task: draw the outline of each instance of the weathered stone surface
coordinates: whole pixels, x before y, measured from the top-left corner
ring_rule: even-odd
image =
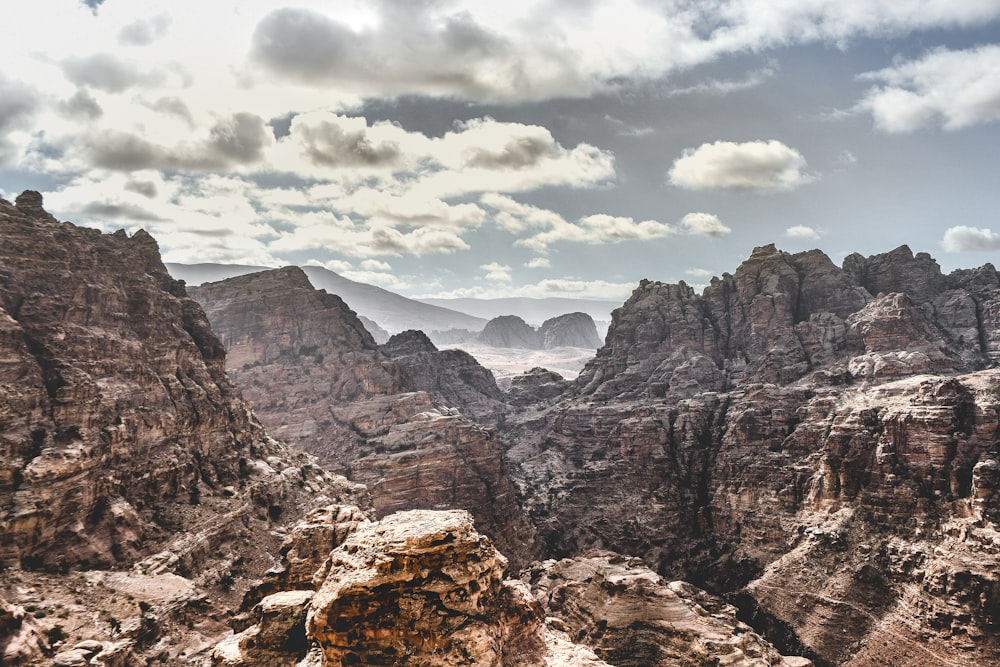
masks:
[[[636,558],[628,558],[609,552],[595,552],[577,558],[543,562],[525,574],[547,616],[557,616],[576,640],[592,647],[602,658],[619,667],[692,666],[721,664],[746,667],[764,665],[811,665],[809,660],[782,657],[772,645],[736,618],[736,608],[682,581],[667,582]]]
[[[308,505],[331,501],[334,496],[363,503],[363,489],[318,468],[306,454],[292,453],[267,435],[224,370],[225,352],[200,308],[164,270],[155,242],[146,232],[106,234],[57,221],[43,211],[38,193],[26,193],[15,207],[0,199],[0,467],[0,596],[20,606],[31,605],[41,629],[67,661],[81,658],[110,667],[146,665],[148,658],[175,665],[214,645],[213,634],[224,631],[223,606],[200,593],[211,588],[215,599],[237,598],[245,586],[270,566],[284,522],[294,522]]]
[[[998,555],[989,546],[997,511],[996,416],[997,370],[979,370],[996,359],[996,273],[991,266],[943,277],[931,258],[902,249],[870,260],[851,259],[845,272],[817,251],[792,255],[765,245],[733,273],[714,280],[700,296],[686,286],[644,281],[614,317],[606,343],[568,391],[550,404],[508,414],[502,435],[519,493],[550,555],[573,556],[600,547],[638,555],[663,576],[688,579],[720,591],[743,590],[738,602],[785,652],[806,654],[820,664],[921,664],[944,655],[944,664],[976,665],[996,661],[1000,646],[991,631]],[[851,517],[845,527],[828,526],[834,517]],[[963,575],[944,577],[947,562]]]
[[[569,383],[559,374],[540,367],[535,367],[528,372],[512,378],[510,388],[506,395],[506,400],[510,405],[518,407],[542,403],[553,400],[561,395],[569,387]]]
[[[166,525],[195,529],[205,510],[194,503],[225,486],[239,487],[246,513],[254,514],[250,498],[279,503],[286,484],[280,477],[253,480],[247,473],[247,463],[285,454],[283,449],[269,439],[224,371],[225,350],[211,331],[202,310],[164,270],[153,238],[141,231],[130,238],[122,232],[109,235],[57,221],[40,212],[40,197],[26,192],[17,208],[0,201],[0,444],[4,473],[0,478],[0,558],[7,564],[19,561],[31,566],[107,565],[145,555],[170,536]]]
[[[602,343],[598,336],[596,326],[591,316],[581,312],[575,312],[562,315],[545,320],[539,330],[543,348],[547,349],[566,346],[591,348],[595,349],[600,347]]]
[[[377,348],[354,314],[336,297],[313,289],[299,269],[285,268],[203,285],[192,293],[204,303],[213,325],[231,347],[229,371],[269,430],[318,457],[323,464],[371,487],[376,517],[405,509],[469,508],[483,529],[519,564],[537,555],[533,529],[519,508],[494,434],[459,413],[494,421],[503,397],[489,373],[462,351],[438,351],[420,331],[396,335],[385,347],[396,359]]]
[[[506,315],[491,319],[477,336],[477,340],[481,343],[495,347],[518,348],[536,349],[541,347],[542,339],[538,332],[521,318],[514,315]]]
[[[0,663],[14,667],[31,664],[35,660],[40,659],[48,644],[41,636],[41,630],[27,614],[24,608],[18,605],[13,605],[0,598]]]
[[[488,423],[495,422],[497,414],[501,409],[503,396],[491,372],[482,366],[469,353],[458,349],[439,351],[423,331],[409,330],[391,337],[381,349],[407,372],[415,389],[429,393],[448,407],[457,408],[465,415],[477,421]]]

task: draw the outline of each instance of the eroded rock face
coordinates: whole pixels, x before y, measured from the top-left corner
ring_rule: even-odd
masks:
[[[979,370],[995,361],[997,278],[992,266],[943,277],[931,258],[904,249],[866,260],[852,258],[840,270],[818,251],[791,255],[765,245],[734,272],[713,281],[700,296],[686,286],[644,281],[614,317],[606,343],[568,391],[549,405],[509,414],[503,436],[516,485],[550,555],[574,556],[599,547],[639,555],[662,575],[692,580],[718,591],[741,590],[740,605],[788,652],[806,654],[820,664],[924,664],[935,655],[962,666],[996,662],[1000,649],[992,632],[998,558],[990,550],[995,518],[997,370]],[[943,575],[949,562],[961,576]]]
[[[813,664],[805,658],[781,656],[773,646],[736,617],[736,608],[682,581],[666,582],[637,558],[627,558],[611,552],[597,552],[570,559],[543,562],[524,574],[547,616],[557,617],[576,640],[593,647],[602,658],[619,667],[643,667],[722,664],[747,667],[760,665],[805,666]]]
[[[575,312],[562,315],[546,320],[539,329],[539,333],[542,339],[542,348],[547,349],[566,346],[598,349],[602,343],[598,336],[596,326],[590,315],[580,312]]]
[[[518,316],[512,315],[506,315],[491,319],[477,337],[478,342],[495,347],[536,349],[541,347],[542,339],[537,331]]]
[[[200,308],[164,270],[155,241],[145,232],[106,234],[57,221],[43,210],[40,195],[28,192],[14,206],[0,199],[0,498],[0,597],[32,613],[20,625],[43,635],[54,664],[144,665],[153,660],[173,664],[193,660],[224,630],[225,602],[270,566],[283,524],[295,522],[306,507],[335,497],[367,504],[364,488],[321,470],[309,456],[292,452],[268,436],[225,372],[225,351]],[[9,641],[4,664],[22,659]]]
[[[383,349],[376,346],[355,315],[337,297],[313,289],[300,269],[286,268],[203,285],[192,293],[203,302],[212,324],[231,348],[229,371],[267,427],[313,455],[333,470],[370,486],[377,517],[405,509],[463,508],[472,511],[480,525],[519,565],[537,555],[534,531],[520,510],[495,435],[468,416],[494,423],[503,398],[490,373],[463,351],[438,351],[424,334],[414,331],[396,335]]]
[[[109,565],[143,555],[163,540],[172,502],[189,509],[200,497],[227,486],[248,489],[247,463],[284,452],[268,438],[224,370],[225,352],[197,303],[187,297],[183,285],[171,279],[160,261],[156,243],[146,232],[106,234],[53,220],[42,208],[38,193],[24,193],[16,207],[0,200],[0,417],[0,452],[4,472],[0,478],[0,561],[37,566]],[[198,521],[196,508],[176,514],[169,522],[180,525]],[[255,494],[279,493],[280,483],[268,492],[262,485]]]
[[[492,373],[481,365],[467,352],[456,349],[440,351],[422,331],[409,330],[393,336],[380,348],[407,372],[415,388],[429,393],[447,406],[460,408],[462,414],[484,423],[495,422],[496,416],[502,406],[503,396]]]

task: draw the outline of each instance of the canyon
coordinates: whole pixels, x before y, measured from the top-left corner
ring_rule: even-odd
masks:
[[[52,219],[37,193],[25,192],[13,204],[0,200],[0,453],[3,457],[0,638],[5,664],[128,665],[187,662],[225,666],[378,664],[447,665],[979,665],[1000,662],[1000,538],[995,523],[1000,513],[1000,276],[991,265],[944,275],[931,257],[904,247],[875,256],[848,255],[840,268],[819,250],[793,254],[762,245],[733,272],[713,279],[700,294],[687,285],[643,280],[613,316],[604,344],[572,380],[540,367],[513,378],[506,390],[467,352],[438,349],[423,331],[404,331],[379,345],[350,306],[295,267],[263,271],[189,289],[169,275],[149,234],[103,234]]]

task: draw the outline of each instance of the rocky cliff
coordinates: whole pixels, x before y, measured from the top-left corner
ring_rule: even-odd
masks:
[[[168,663],[217,630],[210,618],[223,610],[204,593],[213,588],[222,599],[269,567],[284,522],[294,522],[316,498],[340,496],[366,502],[362,488],[327,474],[303,454],[292,454],[265,432],[225,372],[225,350],[211,330],[202,309],[163,268],[155,241],[145,232],[105,234],[58,221],[44,211],[39,193],[25,192],[13,205],[0,199],[0,476],[0,596],[12,605],[4,608],[0,642],[9,653],[13,635],[20,655],[37,643],[26,629],[44,637],[44,649],[63,648],[73,656],[57,657],[56,664],[102,655],[103,664],[145,664],[143,654],[165,634],[174,633],[174,642],[158,651]],[[185,622],[200,607],[197,630]],[[31,615],[19,621],[17,607]]]
[[[504,397],[491,372],[478,363],[472,355],[460,349],[438,350],[427,335],[418,330],[409,330],[392,336],[381,349],[406,371],[416,388],[429,393],[447,406],[459,408],[463,414],[483,423],[495,422],[497,414],[501,409]]]
[[[727,664],[737,666],[775,665],[808,667],[809,660],[785,657],[734,617],[734,608],[683,582],[666,583],[634,560],[611,554],[538,565],[524,580],[506,579],[507,561],[474,527],[468,512],[409,511],[390,515],[378,522],[365,521],[356,508],[333,506],[316,511],[292,531],[282,549],[283,559],[246,601],[247,613],[235,619],[236,634],[217,645],[212,658],[216,667],[248,667],[252,665],[369,665],[583,667]]]
[[[512,315],[499,316],[490,320],[476,338],[479,343],[500,348],[548,349],[560,347],[580,347],[596,349],[602,345],[594,322],[590,315],[580,312],[575,312],[547,319],[538,330],[529,325],[520,317]]]
[[[993,266],[943,276],[931,258],[904,248],[866,259],[851,255],[840,269],[819,251],[789,254],[770,246],[759,248],[731,275],[715,278],[700,296],[687,286],[644,281],[614,317],[606,344],[554,406],[509,416],[503,436],[519,490],[551,554],[571,555],[602,547],[641,556],[659,572],[732,593],[755,625],[794,653],[805,652],[821,664],[982,664],[996,661],[997,557],[992,553],[997,410],[996,319],[1000,291]]]
[[[313,455],[330,468],[370,487],[377,517],[405,509],[470,509],[480,526],[520,565],[538,554],[533,529],[518,506],[495,434],[468,417],[495,422],[502,396],[490,373],[463,351],[438,351],[421,332],[400,333],[380,349],[354,314],[338,297],[314,289],[300,269],[292,267],[233,278],[192,289],[192,295],[202,303],[213,326],[229,349],[228,371],[269,430]]]
[[[595,323],[589,314],[579,312],[573,312],[545,320],[539,329],[539,333],[542,339],[542,348],[547,349],[562,347],[581,347],[597,349],[603,345],[598,335]]]

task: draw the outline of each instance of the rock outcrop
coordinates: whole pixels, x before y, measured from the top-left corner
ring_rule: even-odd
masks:
[[[312,514],[291,533],[282,550],[283,560],[245,602],[252,612],[237,619],[235,634],[216,646],[212,663],[218,667],[248,667],[252,665],[373,665],[583,667],[727,664],[737,666],[808,667],[810,660],[786,657],[735,617],[735,608],[683,582],[666,583],[638,561],[609,553],[537,565],[520,580],[506,579],[507,561],[474,527],[468,512],[407,511],[388,516],[378,522],[358,521],[358,509],[332,506]]]
[[[539,330],[539,334],[542,339],[542,348],[549,349],[560,347],[581,347],[597,349],[602,345],[594,321],[590,315],[580,312],[575,312],[562,315],[545,320]]]
[[[285,557],[275,571],[285,573],[297,570],[302,574],[281,578],[282,586],[253,605],[248,625],[216,647],[212,664],[228,666],[317,664],[331,667],[343,665],[506,666],[605,666],[592,652],[546,626],[541,611],[521,583],[503,579],[508,561],[474,528],[471,516],[463,511],[436,512],[416,510],[390,515],[378,522],[337,521],[334,517],[353,516],[357,510],[329,507],[295,530],[283,549]]]
[[[500,316],[490,320],[476,338],[479,343],[500,348],[547,349],[561,347],[580,347],[596,349],[602,345],[594,322],[590,315],[580,312],[561,315],[547,320],[537,330],[515,315]]]
[[[813,663],[805,658],[783,656],[768,642],[737,618],[735,607],[683,581],[666,582],[637,558],[629,558],[610,552],[596,552],[572,559],[545,562],[532,568],[524,575],[547,616],[558,618],[571,636],[594,649],[603,659],[619,667],[697,666],[707,665],[807,667]]]
[[[491,319],[477,336],[478,342],[495,347],[536,349],[541,347],[542,340],[537,330],[530,326],[520,317],[513,315],[506,315]]]
[[[427,392],[448,407],[459,408],[463,414],[483,423],[494,423],[503,403],[503,395],[490,371],[482,366],[468,353],[460,349],[438,350],[427,335],[418,330],[408,330],[391,337],[380,349],[405,370],[417,390]]]
[[[214,328],[230,348],[229,372],[268,429],[315,456],[331,469],[369,486],[374,500],[376,517],[406,509],[469,509],[482,529],[520,565],[538,554],[533,530],[519,507],[495,434],[468,417],[494,422],[503,398],[490,373],[463,351],[438,351],[422,332],[399,333],[383,348],[378,348],[353,312],[337,297],[313,289],[301,270],[291,267],[206,284],[191,291],[203,304]]]
[[[7,665],[36,650],[35,642],[22,631],[43,635],[54,664],[142,665],[152,653],[168,664],[188,659],[221,627],[214,618],[225,615],[223,604],[204,595],[209,588],[222,601],[268,568],[282,529],[318,499],[337,497],[368,504],[363,488],[326,473],[304,454],[291,452],[268,436],[224,370],[225,352],[200,307],[163,268],[155,241],[146,232],[108,234],[59,222],[44,211],[39,193],[25,192],[14,206],[0,199],[0,542],[0,595],[12,605],[2,613]],[[21,649],[14,650],[9,636],[17,634],[18,606],[31,614],[20,619]]]
[[[251,472],[258,461],[286,454],[264,431],[224,371],[225,349],[212,332],[200,307],[163,268],[155,241],[145,232],[106,234],[56,221],[43,211],[38,193],[24,193],[16,207],[0,200],[0,406],[0,452],[4,471],[0,479],[0,561],[34,567],[108,566],[148,555],[179,529],[192,529],[208,519],[199,502],[226,487],[244,491],[265,507],[281,505],[282,484]],[[295,465],[286,457],[278,468]]]
[[[942,276],[931,258],[902,249],[866,259],[850,257],[841,270],[818,251],[790,255],[768,246],[757,249],[733,274],[714,279],[700,296],[687,286],[644,281],[614,317],[605,345],[566,392],[547,405],[508,414],[502,436],[518,489],[550,556],[573,556],[598,547],[639,555],[660,574],[731,593],[750,620],[787,652],[803,654],[821,664],[987,664],[1000,658],[992,610],[998,603],[997,556],[990,552],[995,526],[997,370],[981,370],[996,363],[998,279],[992,266]]]

